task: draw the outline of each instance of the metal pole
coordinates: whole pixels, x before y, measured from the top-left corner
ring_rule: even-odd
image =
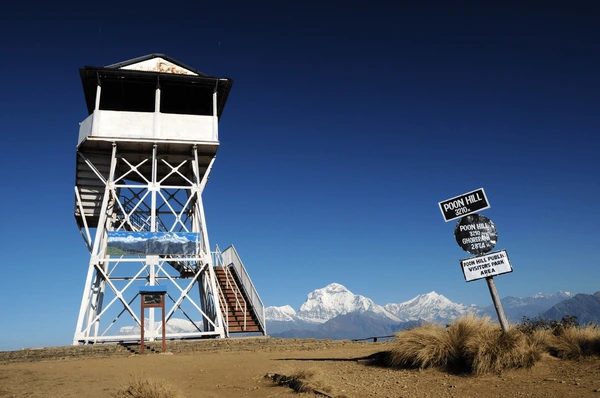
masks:
[[[162,318],[162,352],[166,352],[166,330],[165,309],[165,295],[161,295]]]
[[[507,332],[509,327],[508,322],[504,313],[499,296],[497,291],[492,277],[486,277],[487,284],[498,316],[498,319],[502,328],[503,332]]]
[[[141,335],[140,350],[140,354],[144,354],[144,325],[145,321],[144,312],[144,294],[140,295],[141,305]]]

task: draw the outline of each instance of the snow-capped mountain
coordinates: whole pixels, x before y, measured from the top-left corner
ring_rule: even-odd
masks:
[[[470,307],[452,302],[443,296],[433,292],[418,296],[404,303],[382,306],[363,296],[354,294],[341,284],[333,283],[309,293],[306,300],[297,313],[290,305],[264,308],[267,325],[267,332],[273,337],[351,338],[360,338],[376,335],[389,335],[400,329],[414,326],[422,322],[446,322],[459,317],[469,312],[477,312],[476,307]]]
[[[110,242],[118,242],[129,243],[142,242],[148,239],[144,238],[146,237],[139,236],[135,236],[131,234],[127,235],[118,235],[114,234],[109,236],[108,238]]]
[[[135,233],[116,231],[118,232],[111,232],[108,237],[108,244],[107,253],[115,255],[132,254],[138,254],[142,253],[149,254],[195,254],[198,244],[197,240],[199,235],[196,233],[173,233],[175,232],[159,233],[145,232]]]
[[[299,319],[308,322],[323,323],[339,315],[356,312],[361,313],[369,313],[375,316],[383,317],[395,322],[401,322],[398,318],[389,312],[383,307],[374,303],[372,300],[360,295],[355,295],[342,285],[337,283],[332,283],[325,287],[314,291],[308,294],[307,301],[301,306],[300,311],[295,315]],[[288,310],[287,315],[293,316]]]
[[[289,305],[278,307],[273,306],[265,308],[265,318],[272,321],[293,321],[296,315],[296,311]]]
[[[538,293],[530,297],[519,297],[509,296],[501,299],[501,301],[505,314],[510,321],[516,322],[520,320],[524,317],[535,317],[540,315],[555,305],[574,296],[571,292],[560,291],[554,294],[550,294]],[[495,317],[496,312],[494,306],[490,305],[491,306],[481,309],[482,314],[486,314],[490,316]]]
[[[370,299],[360,295],[355,295],[342,285],[337,283],[332,283],[325,287],[314,291],[308,294],[307,301],[302,304],[300,311],[296,312],[289,305],[280,307],[266,307],[265,312],[266,320],[274,322],[295,322],[299,321],[322,324],[338,316],[355,312],[381,318],[396,323],[412,321],[442,322],[457,318],[470,312],[476,312],[476,308],[454,303],[445,297],[434,292],[418,296],[411,300],[398,304],[391,303],[384,306],[378,305]]]
[[[551,298],[549,299],[559,298],[566,299],[574,297],[574,294],[570,292],[563,291],[559,291],[556,293],[551,295],[540,292],[532,296],[534,299],[541,298]]]
[[[542,315],[545,318],[559,320],[566,316],[575,316],[580,325],[586,325],[591,323],[596,324],[600,324],[600,290],[594,294],[577,294],[555,305]]]
[[[391,303],[382,306],[363,296],[355,295],[342,285],[334,283],[310,293],[298,312],[288,305],[280,307],[266,307],[265,312],[268,333],[275,337],[351,338],[357,338],[377,335],[392,334],[398,330],[417,325],[423,322],[446,323],[470,313],[481,315],[488,315],[495,320],[497,316],[494,306],[483,308],[456,303],[435,292],[424,294],[399,304]],[[534,317],[542,313],[555,304],[574,296],[568,292],[559,292],[555,294],[538,293],[532,297],[519,298],[515,297],[505,297],[502,301],[505,313],[510,321],[519,321],[524,316]]]
[[[193,323],[188,320],[179,318],[170,318],[166,325],[166,333],[171,334],[196,332],[197,330]],[[130,335],[140,335],[140,329],[138,325],[134,326],[124,326],[119,329],[119,334]],[[158,329],[162,325],[162,321],[156,321],[155,324],[155,328]],[[146,328],[148,328],[150,324],[148,318],[145,321]],[[202,323],[201,321],[194,322],[201,327]]]
[[[469,313],[477,312],[477,308],[473,306],[469,307],[465,305],[452,302],[444,296],[432,291],[432,292],[418,296],[408,301],[398,304],[390,303],[383,306],[387,311],[393,314],[403,322],[422,320],[429,322],[443,322],[461,317]]]

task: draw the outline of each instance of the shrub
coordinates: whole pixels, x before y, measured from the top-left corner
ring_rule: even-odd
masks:
[[[453,349],[448,334],[444,332],[439,326],[433,325],[426,325],[416,328],[399,332],[396,336],[396,343],[387,358],[387,365],[393,367],[412,368],[445,367],[454,362],[456,354]]]
[[[308,381],[313,375],[313,372],[300,371],[288,376],[278,374],[268,375],[275,383],[281,386],[285,386],[290,388],[296,392],[303,393],[309,393],[314,392]]]
[[[133,378],[128,384],[117,391],[114,398],[178,398],[179,394],[168,385],[157,381],[144,380]]]
[[[507,332],[503,332],[498,328],[488,328],[472,335],[464,344],[465,358],[470,362],[471,372],[478,374],[483,374],[491,372],[499,372],[505,369],[528,368],[534,365],[541,357],[543,351],[543,347],[537,345],[524,334],[516,329],[512,329]]]
[[[576,316],[567,315],[560,320],[545,319],[540,317],[534,318],[523,318],[517,328],[531,337],[535,335],[543,340],[547,350],[551,355],[565,359],[578,359],[595,355],[600,355],[600,330],[598,325],[590,324],[586,326],[580,326]]]
[[[549,345],[549,349],[552,355],[565,359],[578,359],[595,355],[600,355],[600,330],[597,325],[589,325],[584,327],[576,327],[566,328],[560,331],[558,335],[554,336]]]
[[[576,316],[565,315],[561,320],[546,319],[539,316],[535,318],[525,317],[522,318],[520,323],[516,327],[517,329],[527,334],[531,334],[539,330],[548,330],[552,332],[552,334],[556,335],[560,334],[562,330],[578,327],[579,325]]]
[[[481,374],[493,371],[497,372],[511,368],[529,368],[539,359],[546,346],[546,337],[540,333],[527,335],[515,328],[504,334],[499,326],[487,318],[479,318],[469,314],[444,328],[434,325],[428,325],[397,333],[395,346],[386,357],[387,366],[407,368],[420,368],[435,367],[453,371]]]
[[[289,376],[278,374],[268,374],[265,376],[278,385],[287,387],[299,393],[308,393],[312,395],[326,396],[328,397],[332,396],[333,390],[328,384],[328,383],[312,371],[308,370],[302,370],[294,373]],[[344,398],[345,395],[334,394],[340,398]]]

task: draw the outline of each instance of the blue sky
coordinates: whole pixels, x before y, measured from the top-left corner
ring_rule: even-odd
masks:
[[[32,7],[18,3],[0,16],[3,54],[1,100],[3,207],[0,274],[0,349],[71,343],[89,258],[74,219],[74,178],[78,123],[87,116],[78,70],[85,65],[107,65],[152,53],[164,53],[203,72],[235,79],[220,125],[221,145],[204,197],[210,242],[224,248],[233,243],[266,305],[292,305],[297,311],[309,292],[335,281],[379,304],[402,302],[433,290],[459,303],[491,305],[485,281],[465,283],[458,260],[467,257],[453,239],[454,222],[444,223],[437,202],[483,186],[492,207],[482,213],[495,222],[499,235],[497,249],[507,249],[515,272],[495,278],[500,296],[525,296],[562,290],[592,294],[600,289],[599,245],[600,103],[598,8],[571,2],[567,8],[538,8],[512,4],[449,6],[431,3],[418,6],[360,2],[278,2],[274,1],[160,5],[82,4],[76,7],[47,4]]]

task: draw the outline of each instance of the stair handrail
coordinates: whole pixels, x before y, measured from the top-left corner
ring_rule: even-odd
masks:
[[[213,253],[215,260],[214,259],[215,266],[219,267],[223,270],[225,277],[225,287],[233,292],[235,300],[235,307],[234,311],[240,309],[243,314],[243,330],[245,331],[247,328],[247,318],[248,314],[247,309],[247,304],[245,299],[241,290],[238,286],[236,282],[235,278],[231,272],[228,265],[226,267],[223,263],[223,259],[222,254],[217,246],[217,251]],[[223,296],[223,300],[227,303],[225,296],[222,291],[220,284],[219,289]],[[243,301],[243,307],[241,306]]]
[[[215,283],[218,291],[218,298],[222,308],[224,308],[224,311],[222,311],[224,327],[227,337],[229,337],[229,333],[228,304],[223,291],[219,283]],[[221,253],[217,245],[216,251],[212,253],[213,257],[213,264],[216,266],[222,266],[222,260]]]
[[[224,311],[222,311],[224,318],[223,317],[224,328],[226,332],[228,338],[229,332],[229,328],[228,309],[228,305],[223,292],[219,284],[217,282],[218,295],[220,304],[223,309],[224,307]]]
[[[247,324],[247,318],[248,314],[247,309],[247,304],[245,299],[232,274],[229,269],[229,266],[225,266],[221,268],[223,268],[226,276],[226,283],[227,287],[231,289],[234,294],[236,306],[235,305],[235,310],[239,309],[242,311],[243,315],[244,324],[243,329],[246,330]],[[243,304],[243,309],[242,304],[240,301],[240,297]]]
[[[258,322],[266,336],[266,329],[264,309],[264,305],[258,294],[255,287],[250,278],[234,246],[232,245],[221,252],[222,263],[225,267],[231,265],[235,270],[242,288],[254,309]]]

